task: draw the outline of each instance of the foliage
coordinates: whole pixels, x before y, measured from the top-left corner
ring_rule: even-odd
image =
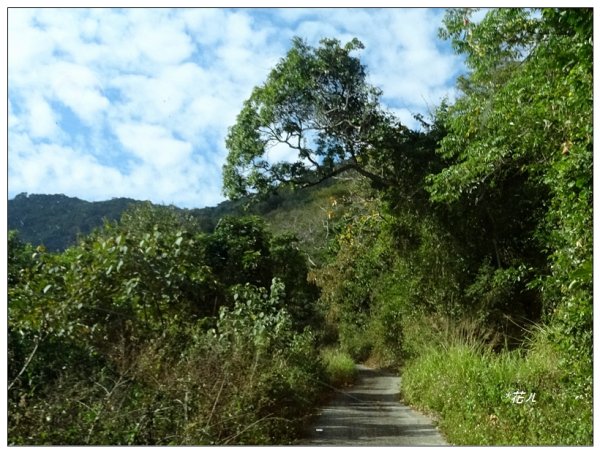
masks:
[[[527,286],[540,290],[547,318],[561,327],[556,340],[573,358],[571,366],[582,367],[579,371],[583,376],[591,372],[592,289],[592,15],[591,9],[543,9],[538,14],[522,9],[490,10],[479,24],[470,22],[468,10],[454,10],[447,15],[442,35],[451,39],[455,48],[465,55],[472,72],[461,81],[462,97],[445,113],[448,135],[441,141],[441,153],[451,165],[429,179],[432,198],[439,201],[472,200],[485,206],[496,221],[511,214],[515,222],[531,224],[521,232],[537,238],[544,260],[515,262],[512,272],[520,272],[520,266],[533,269]],[[509,265],[504,257],[498,257],[498,267]]]
[[[287,185],[305,187],[317,184],[329,178],[351,170],[369,178],[379,184],[387,185],[388,181],[369,170],[368,161],[376,143],[384,139],[393,118],[383,112],[379,104],[380,90],[367,83],[365,68],[358,58],[349,54],[363,48],[362,43],[355,38],[343,46],[335,39],[322,39],[318,48],[313,48],[300,39],[295,37],[288,53],[271,72],[263,85],[256,87],[238,115],[235,125],[230,128],[226,141],[229,152],[223,171],[225,194],[232,199],[251,194],[264,194]],[[295,154],[295,162],[272,162],[269,156],[270,149],[282,149]]]
[[[306,280],[307,267],[288,237],[272,237],[257,219],[224,219],[213,234],[202,233],[192,219],[182,217],[178,211],[144,205],[124,215],[121,223],[109,223],[61,254],[50,254],[40,247],[33,253],[11,233],[9,304],[9,443],[14,444],[132,444],[285,443],[293,440],[320,392],[321,370],[310,326],[314,289]],[[217,266],[222,257],[230,257],[243,272]]]
[[[45,195],[20,193],[13,199],[8,201],[8,228],[19,230],[23,241],[36,245],[43,245],[50,251],[61,251],[75,244],[78,236],[88,234],[94,229],[102,226],[104,219],[117,220],[126,209],[142,202],[126,198],[115,198],[110,200],[97,202],[90,202],[63,195]]]
[[[154,205],[149,202],[124,199],[117,199],[104,202],[89,202],[60,195],[29,195],[21,194],[9,201],[8,221],[9,229],[19,231],[19,236],[23,241],[34,245],[42,245],[52,252],[63,251],[70,246],[76,245],[79,237],[89,234],[93,229],[102,227],[104,219],[111,221],[119,220],[129,206],[152,205],[158,210],[169,211],[189,228],[197,228],[202,232],[213,233],[221,218],[228,216],[238,217],[249,215],[256,215],[266,220],[268,230],[275,234],[292,234],[298,237],[302,250],[308,254],[315,263],[320,264],[324,257],[322,244],[331,233],[331,204],[333,200],[343,200],[349,191],[347,182],[330,180],[314,187],[299,191],[282,190],[258,202],[251,203],[246,199],[232,201],[227,200],[214,207],[184,209],[173,206]],[[342,207],[340,202],[337,212]],[[144,221],[151,223],[151,218]]]
[[[356,365],[353,360],[348,354],[338,350],[329,348],[324,350],[320,353],[324,363],[325,373],[329,383],[333,386],[337,387],[348,386],[352,384],[356,378],[357,372]]]
[[[539,328],[534,333],[528,351],[507,351],[497,354],[485,343],[478,339],[479,333],[472,331],[472,327],[459,332],[455,324],[442,323],[444,330],[432,329],[432,322],[422,319],[415,322],[419,326],[411,331],[415,338],[409,341],[419,343],[420,353],[405,365],[402,375],[402,394],[406,401],[439,416],[439,425],[451,444],[458,445],[592,445],[592,393],[584,393],[566,380],[565,370],[559,366],[561,353],[549,338],[549,332]],[[515,399],[515,392],[523,392],[523,400]]]
[[[417,402],[423,386],[436,391],[427,406],[439,412],[453,428],[460,426],[459,442],[500,443],[586,444],[591,437],[592,329],[592,130],[591,11],[586,9],[556,10],[491,9],[480,23],[471,22],[471,10],[449,10],[440,35],[451,40],[456,50],[464,55],[471,70],[457,82],[461,94],[454,104],[442,103],[430,124],[423,122],[421,135],[378,150],[381,161],[372,158],[369,163],[392,182],[344,218],[324,269],[313,274],[322,291],[321,298],[341,349],[362,360],[366,355],[382,364],[405,364],[408,373],[415,373],[411,395]],[[547,396],[538,415],[507,411],[504,431],[532,422],[537,430],[529,435],[499,433],[486,427],[482,414],[471,415],[474,404],[489,407],[496,396],[476,393],[491,388],[497,372],[501,385],[538,383]],[[469,344],[442,343],[417,320],[421,318],[445,319],[453,327],[466,317],[474,322]],[[544,326],[545,340],[557,347],[539,352],[525,339],[536,322]],[[464,372],[478,375],[466,405],[458,401],[458,386],[472,378]],[[573,394],[573,423],[555,426]],[[446,371],[440,363],[457,363]],[[453,406],[440,405],[443,397]],[[406,150],[422,146],[416,154]],[[445,380],[457,388],[441,385]],[[423,368],[432,376],[419,374]]]
[[[17,230],[8,230],[7,247],[7,266],[8,270],[7,281],[8,285],[12,285],[17,283],[21,280],[23,276],[20,270],[27,269],[31,264],[32,257],[34,250],[32,246],[24,244]]]
[[[327,265],[310,274],[321,289],[321,299],[326,311],[326,321],[336,332],[341,349],[357,360],[366,360],[372,348],[369,336],[364,334],[368,326],[374,281],[384,268],[389,250],[381,243],[377,243],[377,225],[384,221],[376,209],[367,212],[369,202],[362,205],[355,203],[352,210],[342,217],[337,226],[338,232],[330,251],[336,255]]]
[[[366,69],[352,53],[363,47],[356,39],[344,45],[326,38],[316,49],[295,38],[288,53],[246,101],[226,140],[229,153],[224,169],[224,192],[238,200],[199,212],[145,205],[86,237],[60,255],[21,243],[16,233],[9,233],[9,440],[15,444],[88,443],[147,444],[270,443],[291,441],[316,400],[319,383],[326,376],[336,384],[349,381],[356,359],[404,368],[404,395],[411,402],[436,413],[451,442],[473,444],[590,444],[592,429],[592,15],[589,9],[490,9],[479,23],[472,22],[472,10],[448,10],[441,33],[465,59],[471,71],[458,80],[459,97],[452,105],[443,101],[430,121],[418,116],[422,130],[410,131],[378,104],[382,93],[366,82]],[[536,406],[511,404],[505,394],[520,390],[537,393]],[[293,150],[296,162],[274,162],[269,151]],[[312,186],[306,193],[293,189]]]
[[[250,211],[262,216],[265,220],[270,231],[277,234],[293,234],[298,240],[298,246],[307,256],[309,264],[314,267],[320,267],[327,258],[327,243],[335,234],[336,223],[342,218],[345,212],[352,209],[355,192],[352,181],[340,180],[330,180],[317,186],[295,191],[290,190],[286,191],[280,190],[278,194],[272,196],[250,207]]]
[[[410,314],[440,312],[454,317],[477,308],[462,305],[463,289],[468,275],[464,261],[460,256],[460,249],[449,239],[448,235],[434,218],[407,212],[391,213],[386,204],[374,198],[368,199],[360,210],[356,205],[354,215],[347,215],[344,223],[340,223],[335,245],[332,249],[334,256],[327,265],[317,272],[310,273],[321,288],[321,299],[328,312],[327,321],[336,327],[340,346],[358,360],[364,360],[370,355],[381,364],[389,365],[401,362],[403,354],[403,328]]]

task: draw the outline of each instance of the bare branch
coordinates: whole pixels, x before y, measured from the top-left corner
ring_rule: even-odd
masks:
[[[13,381],[10,383],[8,387],[8,391],[12,390],[11,389],[14,385],[19,379],[26,370],[34,356],[35,356],[37,350],[39,346],[40,340],[41,342],[40,336],[36,336],[34,347],[32,351],[25,362],[25,363],[20,371]]]

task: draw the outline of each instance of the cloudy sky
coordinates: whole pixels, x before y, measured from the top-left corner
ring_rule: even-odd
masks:
[[[452,98],[455,79],[464,69],[461,59],[452,53],[449,44],[436,38],[443,14],[442,9],[207,9],[9,9],[8,13],[8,198],[20,193],[61,193],[91,201],[123,196],[191,208],[214,205],[223,200],[221,189],[221,168],[227,153],[223,139],[252,88],[264,81],[269,71],[286,52],[293,36],[300,36],[315,46],[322,37],[336,37],[344,43],[357,36],[367,47],[358,55],[368,67],[370,82],[384,90],[384,104],[410,126],[416,126],[411,114],[426,113],[445,96]]]

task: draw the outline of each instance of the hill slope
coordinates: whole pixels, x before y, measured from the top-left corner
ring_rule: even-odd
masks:
[[[104,219],[116,220],[120,218],[122,212],[131,206],[142,202],[126,198],[116,198],[111,200],[96,202],[90,202],[60,194],[56,195],[32,194],[19,194],[13,199],[8,201],[8,230],[18,229],[22,240],[36,245],[42,244],[50,251],[60,251],[75,243],[77,236],[81,234],[89,234],[93,229],[102,225]]]
[[[290,233],[298,237],[303,249],[308,252],[312,259],[319,260],[323,245],[332,232],[332,222],[345,211],[337,200],[341,200],[348,192],[348,185],[340,182],[333,182],[309,189],[294,192],[288,191],[272,196],[265,200],[249,206],[247,201],[225,201],[214,207],[187,209],[168,207],[190,215],[197,219],[204,231],[211,232],[223,216],[258,215],[264,218],[274,234]],[[117,198],[105,201],[91,202],[59,194],[55,195],[35,194],[20,194],[8,202],[8,230],[18,230],[23,241],[36,245],[42,244],[50,251],[61,251],[76,243],[78,235],[87,235],[94,229],[102,226],[104,219],[119,220],[123,211],[145,202],[126,198]]]

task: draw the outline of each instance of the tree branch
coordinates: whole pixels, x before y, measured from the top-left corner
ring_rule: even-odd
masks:
[[[40,340],[41,342],[41,338],[40,336],[36,336],[35,344],[33,349],[22,368],[18,374],[13,381],[9,384],[8,389],[9,392],[14,385],[19,379],[25,371],[29,365],[35,354],[39,346]]]
[[[324,175],[320,178],[318,180],[307,182],[298,181],[301,185],[302,188],[306,188],[311,187],[317,185],[330,178],[351,170],[354,170],[363,176],[386,187],[393,187],[394,183],[366,170],[356,163],[349,163],[339,167]]]

